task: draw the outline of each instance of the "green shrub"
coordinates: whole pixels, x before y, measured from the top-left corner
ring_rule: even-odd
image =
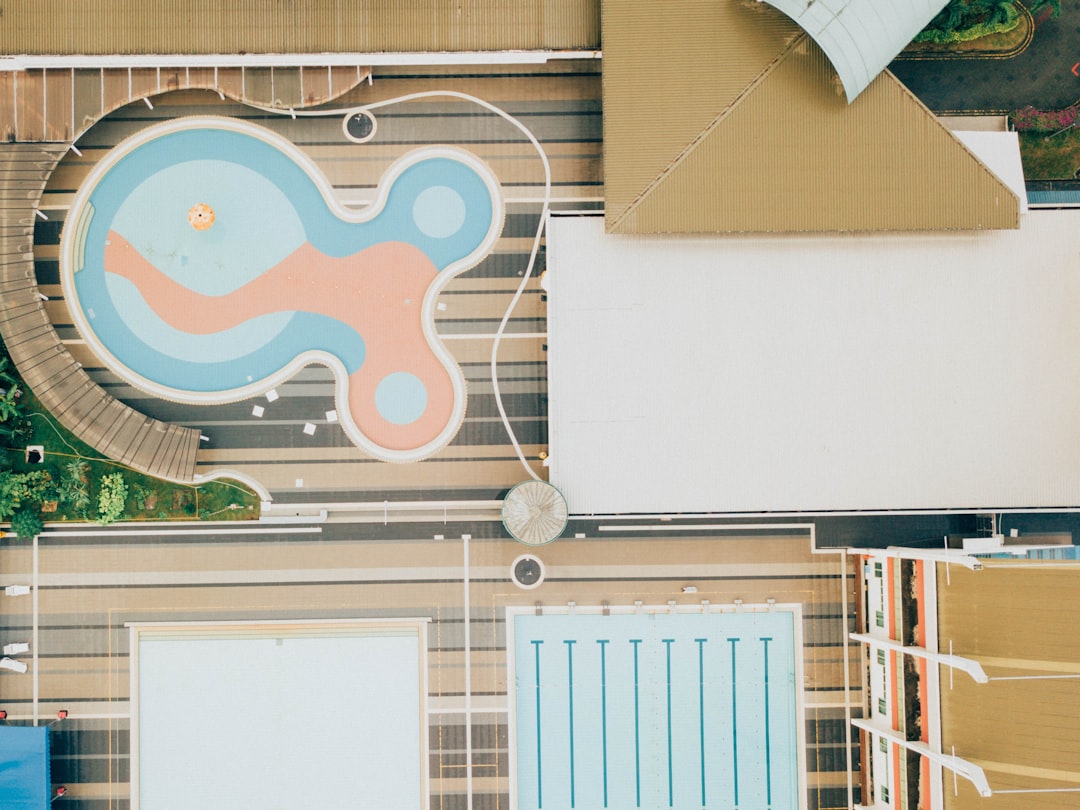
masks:
[[[43,529],[43,522],[40,513],[36,507],[24,506],[14,513],[11,520],[11,528],[18,535],[19,539],[31,540],[40,534]]]
[[[1011,31],[1019,25],[1020,17],[1019,11],[1012,0],[953,0],[915,37],[914,42],[926,42],[941,45],[974,40],[982,37]]]
[[[61,503],[66,504],[76,511],[84,515],[90,506],[91,500],[89,484],[89,465],[84,461],[76,459],[68,462],[64,465],[57,488],[57,496]]]
[[[136,509],[140,512],[145,512],[147,501],[152,494],[151,490],[140,484],[135,484],[132,489],[132,496]]]
[[[114,522],[123,516],[128,493],[127,484],[121,472],[116,472],[102,476],[99,494],[99,512],[98,523],[105,525]]]
[[[1054,18],[1059,18],[1061,9],[1060,0],[1033,0],[1028,5],[1029,11],[1033,16],[1037,15],[1046,8],[1049,8],[1051,12],[1050,16]]]
[[[26,504],[40,504],[48,494],[52,486],[52,479],[47,471],[36,471],[24,473],[19,473],[4,469],[0,474],[0,519],[6,518],[12,515],[21,507]]]

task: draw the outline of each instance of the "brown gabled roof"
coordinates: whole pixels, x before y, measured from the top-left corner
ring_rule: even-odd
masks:
[[[7,0],[0,23],[0,55],[292,54],[518,50],[578,50],[598,47],[598,0],[413,0],[409,2],[386,2],[382,0],[307,0],[303,2],[255,2],[248,0],[175,0],[154,2],[135,0]]]
[[[1019,227],[1019,202],[1015,194],[934,117],[930,111],[886,71],[853,104],[847,104],[836,73],[820,49],[794,22],[766,4],[737,0],[669,0],[660,15],[655,6],[635,1],[603,4],[605,201],[607,230],[618,233],[789,232],[892,230],[992,229]]]

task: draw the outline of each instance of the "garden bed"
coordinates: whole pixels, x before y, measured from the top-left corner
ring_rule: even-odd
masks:
[[[1007,58],[1021,53],[1030,43],[1034,34],[1035,20],[1027,7],[1018,1],[1013,4],[1013,13],[1007,15],[1000,13],[1004,6],[998,3],[970,2],[966,0],[954,0],[899,55],[897,59],[940,59]],[[1037,0],[1031,4],[1036,11],[1055,13],[1052,2]],[[955,10],[951,22],[947,14],[950,10]]]
[[[1060,110],[1040,110],[1029,107],[1014,112],[1010,117],[1011,125],[1019,134],[1021,156],[1025,180],[1069,180],[1080,179],[1080,102]]]
[[[53,418],[34,395],[14,376],[9,360],[0,357],[0,510],[0,519],[12,519],[13,529],[24,537],[37,533],[43,522],[83,522],[207,520],[246,520],[258,518],[260,499],[256,493],[232,481],[220,480],[197,485],[177,483],[151,477],[108,459],[78,439]],[[40,461],[33,463],[27,448],[42,448]]]

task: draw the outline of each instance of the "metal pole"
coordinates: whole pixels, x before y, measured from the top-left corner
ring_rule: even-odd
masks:
[[[470,534],[462,534],[463,548],[464,630],[464,655],[465,677],[464,693],[465,701],[465,734],[466,756],[466,810],[473,810],[473,777],[471,720],[472,715],[471,692],[471,616],[469,548]]]

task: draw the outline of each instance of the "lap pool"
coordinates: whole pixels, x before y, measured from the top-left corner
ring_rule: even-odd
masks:
[[[603,614],[579,608],[573,613],[511,613],[513,744],[516,806],[521,810],[551,808],[760,808],[764,810],[794,810],[802,806],[800,786],[800,720],[798,608],[683,613],[660,610]]]

